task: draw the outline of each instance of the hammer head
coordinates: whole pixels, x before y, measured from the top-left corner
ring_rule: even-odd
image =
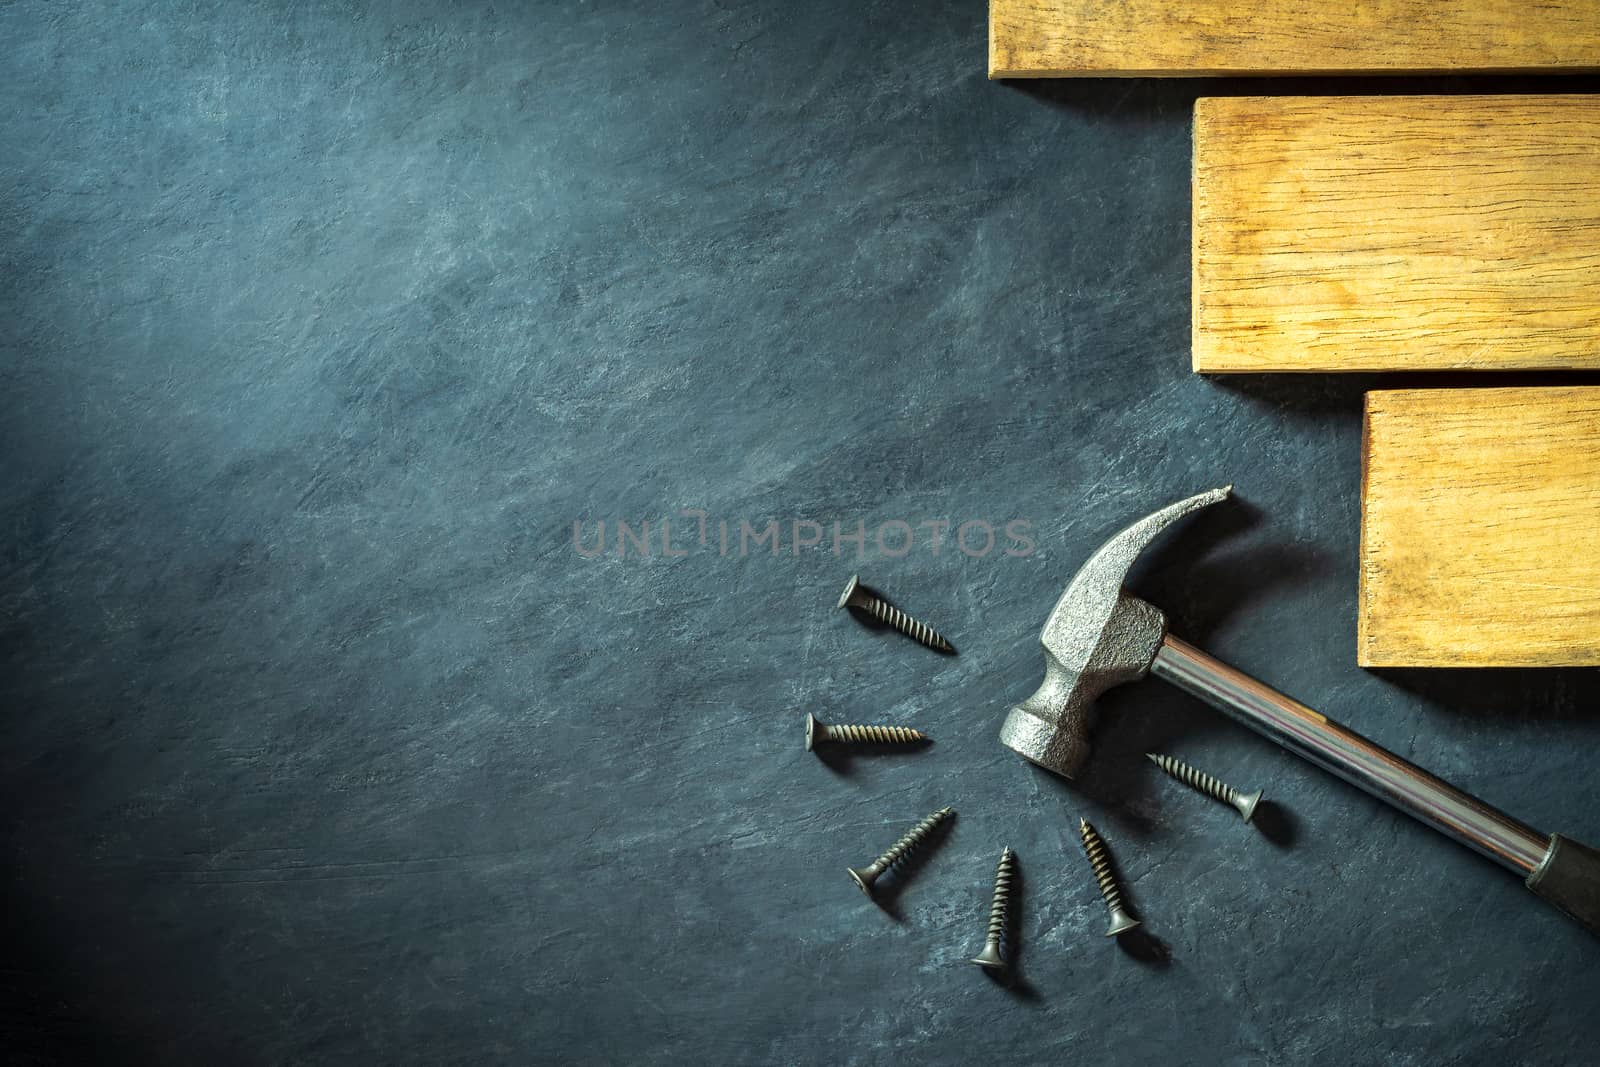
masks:
[[[1122,530],[1094,553],[1069,584],[1045,624],[1041,639],[1045,654],[1045,678],[1036,693],[1010,710],[1000,733],[1002,743],[1038,765],[1070,778],[1076,775],[1088,757],[1093,700],[1109,688],[1145,676],[1166,634],[1166,617],[1154,607],[1121,591],[1122,583],[1130,567],[1146,547],[1169,526],[1185,516],[1230,496],[1231,485],[1196,495],[1163,508]]]

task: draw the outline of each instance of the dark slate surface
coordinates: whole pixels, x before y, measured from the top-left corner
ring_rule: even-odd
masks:
[[[1004,708],[1039,681],[1038,627],[1075,566],[1112,529],[1170,499],[1231,479],[1243,499],[1169,539],[1133,580],[1191,637],[1538,825],[1600,841],[1593,673],[1367,674],[1354,666],[1360,380],[1202,380],[1187,373],[1189,109],[1199,82],[1006,87],[985,81],[983,5],[795,4],[48,4],[1,5],[0,250],[0,824],[5,828],[5,1041],[13,1061],[302,1063],[947,1062],[1593,1062],[1598,943],[1524,893],[1515,879],[1153,682],[1107,698],[1093,773],[1075,786],[1024,766],[994,739]],[[1022,858],[1022,988],[1007,992],[963,961],[979,947],[993,863],[1005,843]],[[885,914],[866,903],[842,873],[943,803],[960,819]],[[1171,784],[1139,757],[1151,746],[1269,791],[1284,813],[1275,841]],[[824,762],[800,750],[804,714],[910,723],[938,738],[927,752]],[[1074,833],[1081,812],[1103,828],[1153,938],[1138,952],[1111,944]],[[944,659],[831,609],[854,570],[951,635],[962,655]],[[968,555],[917,524],[1026,521],[1031,553]],[[616,521],[651,524],[652,554],[616,555]],[[775,520],[783,541],[739,554],[739,523]],[[603,558],[575,550],[572,523],[608,526]],[[869,531],[865,552],[831,542],[833,522]],[[821,544],[791,550],[794,521],[823,523]]]

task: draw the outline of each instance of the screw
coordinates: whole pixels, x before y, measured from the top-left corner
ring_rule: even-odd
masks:
[[[860,584],[858,576],[852,576],[837,604],[838,608],[854,607],[863,610],[879,621],[908,636],[927,647],[946,654],[955,654],[955,649],[944,637],[925,624],[910,617]]]
[[[1015,853],[1007,846],[1003,851],[997,867],[985,944],[981,953],[969,962],[993,970],[1005,969],[1006,964],[1001,955],[1001,947],[1005,936],[1011,886],[1015,871]]]
[[[1080,831],[1084,849],[1109,912],[1111,921],[1105,936],[1116,936],[1138,927],[1140,922],[1125,911],[1104,842],[1096,830],[1084,819],[1080,819]]]
[[[1244,794],[1216,778],[1170,756],[1147,753],[1147,757],[1159,766],[1165,773],[1196,790],[1232,806],[1238,811],[1246,822],[1250,821],[1262,795],[1261,789],[1249,794]]]
[[[860,869],[847,869],[850,876],[869,898],[873,896],[873,885],[881,874],[898,864],[924,841],[936,826],[955,813],[953,808],[944,807],[925,818],[868,866]]]
[[[806,719],[806,751],[812,751],[815,743],[829,742],[852,743],[906,744],[929,741],[926,735],[914,729],[898,726],[854,725],[828,724],[816,719],[809,712]]]

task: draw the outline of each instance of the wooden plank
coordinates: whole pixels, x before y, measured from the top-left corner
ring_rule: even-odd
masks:
[[[1361,3],[1313,2],[1309,0],[1116,0],[990,0],[989,77],[1280,75],[1385,73],[1578,72],[1600,69],[1600,0],[1365,0]]]
[[[1193,366],[1197,372],[1264,372],[1600,368],[1600,95],[1201,99],[1196,103],[1193,190]]]
[[[1367,393],[1363,459],[1363,492],[1357,660],[1364,666],[1441,666],[1454,667],[1600,665],[1600,386],[1390,390]]]

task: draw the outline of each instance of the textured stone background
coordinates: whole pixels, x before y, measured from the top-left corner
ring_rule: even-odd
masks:
[[[1075,786],[1031,769],[994,740],[1005,707],[1039,681],[1038,627],[1082,557],[1123,522],[1195,489],[1234,480],[1243,499],[1172,537],[1133,580],[1187,635],[1539,826],[1600,841],[1595,673],[1365,673],[1354,666],[1360,380],[1203,380],[1187,373],[1189,108],[1200,91],[1262,91],[1263,83],[1125,82],[1006,86],[985,81],[982,3],[388,4],[0,4],[0,743],[6,942],[4,1038],[14,1059],[238,1063],[973,1062],[1592,1062],[1599,945],[1495,868],[1153,682],[1107,698],[1093,774]],[[1028,520],[1036,550],[1024,558],[917,546],[902,559],[848,545],[737,553],[737,523]],[[997,850],[1010,843],[1025,873],[1020,991],[1004,991],[972,967]],[[948,802],[960,819],[885,915],[843,877],[927,811]],[[1138,754],[1168,749],[1277,799],[1284,815],[1276,843],[1160,777]],[[916,724],[939,742],[922,753],[824,762],[800,750],[804,714]],[[1138,953],[1111,944],[1074,835],[1080,812],[1103,827],[1153,939]],[[679,557],[582,557],[571,526],[669,518],[690,507],[710,514],[708,545],[673,527]],[[854,570],[950,634],[963,654],[946,660],[831,609]]]

